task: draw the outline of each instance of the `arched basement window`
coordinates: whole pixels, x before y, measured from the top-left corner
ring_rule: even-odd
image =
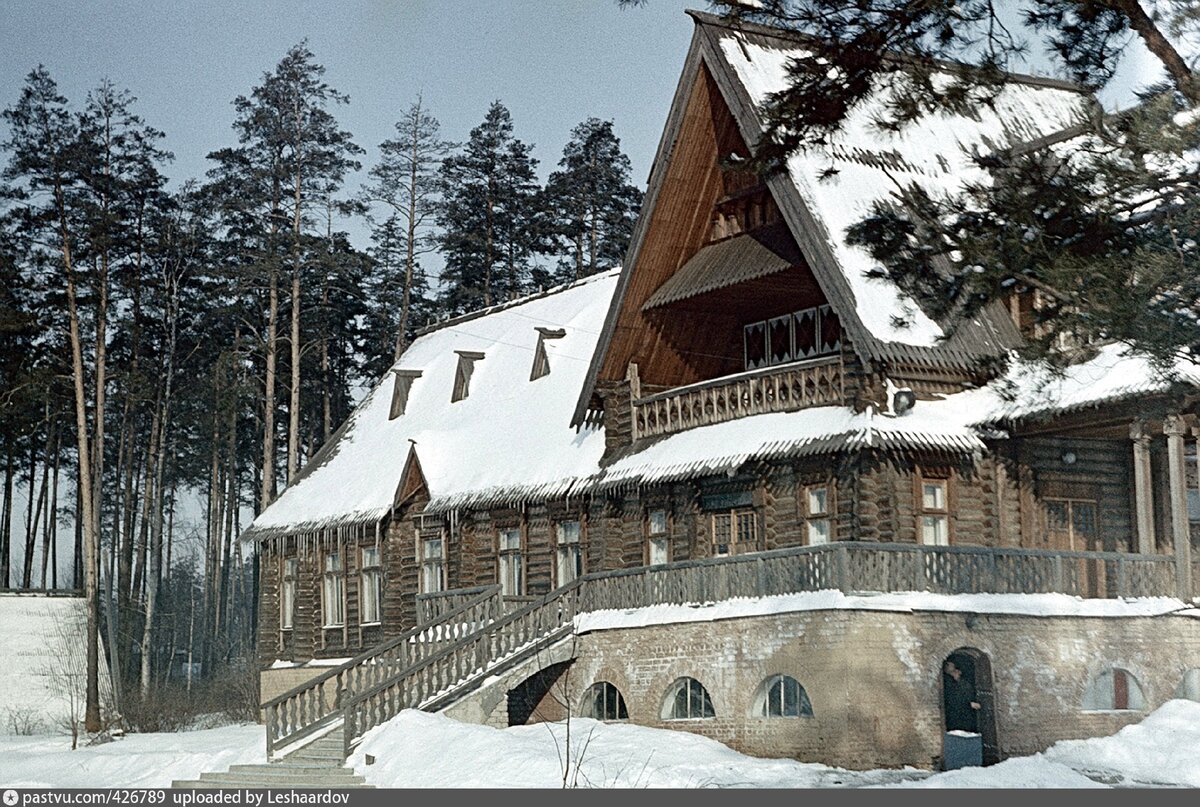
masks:
[[[709,694],[700,682],[690,677],[683,677],[674,682],[667,691],[661,710],[661,719],[666,720],[678,720],[712,718],[716,716]]]
[[[605,721],[628,720],[629,717],[625,701],[616,686],[606,681],[594,683],[585,693],[581,708],[582,716]]]
[[[813,712],[811,702],[804,688],[795,678],[780,673],[767,678],[759,687],[754,703],[753,715],[764,717],[813,717]]]
[[[1174,697],[1200,702],[1200,668],[1193,668],[1185,671]]]
[[[1145,700],[1141,686],[1133,674],[1123,668],[1113,667],[1098,673],[1089,683],[1084,695],[1082,708],[1086,711],[1141,711],[1145,709]]]

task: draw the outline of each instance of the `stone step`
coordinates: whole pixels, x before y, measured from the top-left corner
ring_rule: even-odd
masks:
[[[332,754],[323,754],[301,751],[289,755],[271,763],[275,765],[285,765],[298,764],[304,766],[316,766],[339,767],[345,764],[345,758],[342,753]]]
[[[305,765],[297,763],[284,765],[280,763],[268,763],[255,765],[232,765],[229,770],[232,773],[240,773],[246,771],[261,771],[275,775],[283,776],[292,775],[303,775],[311,773],[316,774],[327,772],[345,771],[349,774],[350,770],[341,766],[321,765]]]
[[[355,774],[331,776],[327,774],[296,776],[271,776],[247,772],[238,774],[205,772],[201,775],[198,781],[225,784],[231,786],[248,786],[253,785],[275,787],[299,787],[303,786],[324,787],[338,787],[357,784],[365,784],[365,778]]]
[[[217,776],[230,776],[241,777],[245,776],[283,780],[301,778],[353,778],[355,775],[351,769],[340,767],[336,768],[328,767],[308,767],[292,766],[288,767],[265,765],[260,766],[232,766],[226,773],[208,772],[201,774],[202,779]]]

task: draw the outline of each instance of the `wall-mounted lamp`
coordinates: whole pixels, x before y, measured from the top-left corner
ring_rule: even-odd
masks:
[[[1072,451],[1067,450],[1061,456],[1061,461],[1066,465],[1073,465],[1077,460],[1076,454]]]

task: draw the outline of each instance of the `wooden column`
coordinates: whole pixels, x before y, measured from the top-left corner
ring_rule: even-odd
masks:
[[[1133,460],[1137,547],[1138,553],[1149,554],[1156,552],[1156,543],[1154,529],[1152,476],[1150,453],[1150,436],[1144,421],[1139,420],[1130,425],[1130,435],[1133,445]]]
[[[1170,511],[1177,580],[1177,597],[1188,601],[1192,596],[1190,536],[1187,501],[1185,453],[1184,439],[1189,430],[1180,416],[1170,416],[1164,420],[1164,432],[1167,437]]]
[[[633,362],[629,362],[627,369],[627,380],[629,381],[630,397],[631,442],[636,442],[641,436],[638,431],[637,420],[638,409],[636,402],[642,397],[638,365]]]

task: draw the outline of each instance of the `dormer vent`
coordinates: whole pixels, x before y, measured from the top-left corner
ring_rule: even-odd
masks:
[[[563,338],[566,333],[564,329],[554,329],[542,327],[535,327],[539,334],[530,379],[532,381],[549,374],[550,368],[545,344],[547,340]]]
[[[451,402],[456,402],[468,397],[471,378],[475,362],[483,359],[485,354],[481,352],[457,350],[459,358],[456,370]]]
[[[389,420],[393,420],[404,414],[413,381],[421,376],[422,372],[417,370],[393,369],[392,371],[395,377],[393,391],[389,413]]]

